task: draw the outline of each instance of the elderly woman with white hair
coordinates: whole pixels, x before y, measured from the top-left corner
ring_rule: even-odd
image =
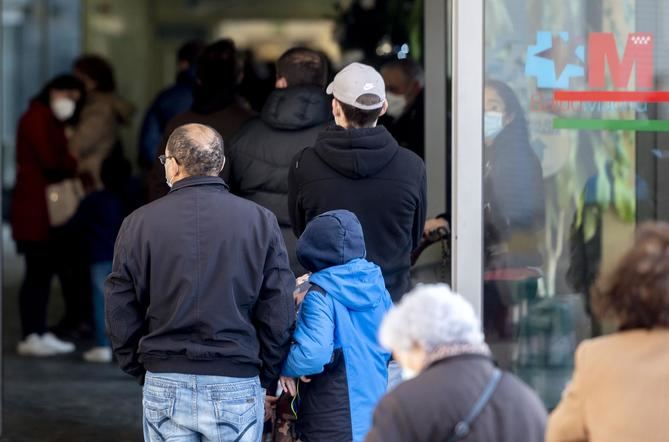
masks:
[[[380,337],[382,345],[391,350],[402,367],[407,381],[400,385],[382,400],[375,411],[373,426],[366,440],[370,442],[419,441],[447,441],[526,442],[543,441],[546,422],[546,410],[535,393],[512,374],[503,372],[496,368],[481,331],[480,323],[470,304],[459,295],[452,293],[447,285],[422,285],[405,296],[400,304],[388,314],[381,328]]]

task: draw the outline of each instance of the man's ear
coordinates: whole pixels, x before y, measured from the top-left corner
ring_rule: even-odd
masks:
[[[341,107],[337,101],[337,100],[333,98],[332,101],[332,111],[333,115],[335,118],[340,117],[342,112]]]
[[[219,172],[219,176],[221,174],[225,166],[227,158],[224,155],[223,159],[223,163],[221,168]]]
[[[288,87],[288,85],[287,81],[285,77],[277,77],[275,84],[275,87],[278,89],[284,89]]]
[[[379,113],[379,117],[385,115],[388,109],[388,104],[387,100],[384,100],[383,106],[380,115]]]

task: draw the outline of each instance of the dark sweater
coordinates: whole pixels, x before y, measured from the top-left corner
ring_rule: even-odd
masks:
[[[410,256],[422,237],[426,211],[426,175],[424,163],[417,155],[400,146],[383,126],[372,128],[346,130],[336,125],[322,132],[313,147],[305,149],[294,158],[289,177],[289,209],[294,232],[299,236],[304,230],[307,223],[316,216],[331,210],[346,209],[356,214],[363,227],[368,260],[381,266],[387,288],[395,302],[410,289]]]

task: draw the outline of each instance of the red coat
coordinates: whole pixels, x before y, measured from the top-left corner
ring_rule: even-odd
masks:
[[[14,241],[43,241],[48,239],[50,229],[45,192],[47,185],[75,175],[77,167],[75,159],[70,155],[65,134],[65,126],[55,118],[49,106],[37,101],[32,101],[28,109],[19,121],[16,148],[17,174],[11,208],[11,222]]]

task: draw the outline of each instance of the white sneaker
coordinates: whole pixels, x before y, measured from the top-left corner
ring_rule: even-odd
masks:
[[[18,343],[17,350],[18,354],[22,356],[27,356],[44,357],[57,355],[59,353],[54,348],[46,344],[42,338],[38,334],[34,333],[26,337],[26,339]]]
[[[75,350],[75,345],[70,342],[66,342],[59,339],[53,334],[48,332],[40,336],[44,344],[50,347],[60,354],[70,353]]]
[[[90,350],[84,353],[83,357],[85,361],[95,363],[108,363],[112,361],[112,351],[110,347],[95,347]]]

